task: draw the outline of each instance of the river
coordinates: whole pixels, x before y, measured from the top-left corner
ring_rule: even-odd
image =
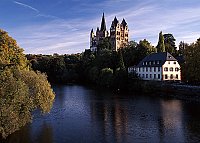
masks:
[[[114,142],[119,143],[148,142],[167,142],[165,143],[173,142],[196,142],[200,141],[200,103],[185,101],[169,98],[154,97],[146,95],[140,95],[135,93],[129,94],[118,94],[107,91],[99,90],[95,90],[84,86],[74,85],[54,85],[53,88],[56,94],[54,105],[50,113],[42,116],[38,111],[35,112],[33,122],[10,136],[2,143],[110,143]]]

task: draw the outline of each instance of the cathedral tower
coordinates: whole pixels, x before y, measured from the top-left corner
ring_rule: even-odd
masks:
[[[128,32],[129,32],[127,23],[124,18],[121,23],[120,23],[116,17],[114,19],[112,22],[110,29],[110,35],[109,37],[109,33],[106,28],[106,22],[105,17],[103,12],[102,20],[101,21],[100,30],[97,26],[96,34],[96,36],[92,28],[90,35],[90,49],[92,52],[97,51],[97,46],[99,43],[100,42],[106,38],[109,38],[110,42],[112,46],[112,50],[116,51],[120,48],[121,48],[125,47],[128,43]]]

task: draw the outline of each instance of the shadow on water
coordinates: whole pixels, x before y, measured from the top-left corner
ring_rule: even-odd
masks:
[[[32,130],[31,125],[28,125],[22,128],[20,129],[22,130],[17,131],[11,135],[6,138],[6,140],[0,139],[1,143],[53,143],[53,132],[51,126],[44,122],[42,125],[42,127],[38,128],[36,133],[34,133],[30,130]],[[34,134],[31,134],[32,133]]]

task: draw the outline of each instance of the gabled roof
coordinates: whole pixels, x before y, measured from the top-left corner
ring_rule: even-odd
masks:
[[[158,53],[154,53],[147,56],[141,61],[140,62],[137,66],[138,67],[159,67],[163,65],[166,61],[177,61],[170,53],[166,52],[160,52]],[[146,62],[148,63],[146,66]],[[151,61],[151,65],[150,63]],[[155,61],[155,65],[154,63]]]

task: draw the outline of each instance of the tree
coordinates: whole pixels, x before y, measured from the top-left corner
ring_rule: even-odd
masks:
[[[164,39],[162,32],[162,30],[159,34],[159,38],[157,47],[155,48],[157,48],[157,52],[165,52],[165,48]]]
[[[135,55],[137,56],[136,61],[137,59],[137,64],[145,57],[150,54],[153,53],[157,52],[156,51],[156,49],[152,46],[150,42],[148,42],[145,38],[144,40],[140,40],[140,41],[136,48],[137,48],[137,53]]]
[[[185,76],[186,80],[187,81],[192,83],[199,84],[200,82],[200,75],[199,77],[200,69],[200,40],[197,40],[196,42],[189,45],[186,45],[185,48],[184,52],[185,64],[183,66],[182,70]]]
[[[102,51],[100,50],[106,49],[111,50],[111,44],[109,38],[105,38],[99,42],[97,46],[97,51]]]
[[[102,86],[109,87],[112,85],[113,79],[113,70],[109,68],[103,68],[100,72],[98,83],[98,84]]]
[[[4,139],[10,134],[14,132],[24,126],[31,121],[32,117],[32,112],[36,109],[40,109],[42,113],[49,112],[52,106],[55,96],[48,81],[47,80],[46,75],[42,74],[39,72],[36,73],[28,68],[28,63],[24,54],[23,53],[23,49],[19,48],[15,40],[10,37],[4,30],[0,30],[0,134]]]
[[[168,52],[172,54],[174,54],[175,53],[177,48],[175,44],[175,42],[176,40],[172,34],[165,34],[163,35],[164,39],[165,48],[166,52]]]
[[[123,57],[121,49],[119,51],[119,66],[120,70],[121,70],[125,71],[126,69],[124,63]]]

